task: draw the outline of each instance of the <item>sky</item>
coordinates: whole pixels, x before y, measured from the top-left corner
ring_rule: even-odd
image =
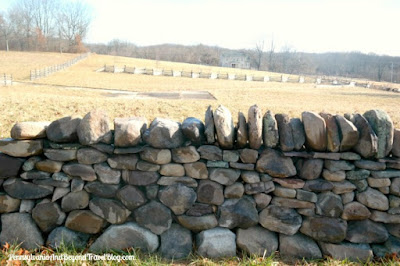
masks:
[[[173,43],[187,45],[194,45],[198,44],[213,45],[233,49],[254,49],[257,43],[264,42],[264,48],[268,50],[272,39],[276,46],[276,50],[287,49],[304,52],[320,52],[337,51],[344,52],[359,51],[365,53],[385,54],[395,56],[400,56],[400,35],[398,30],[400,14],[400,0],[337,0],[333,1],[317,0],[157,0],[86,0],[93,8],[93,19],[88,36],[85,41],[94,43],[99,42],[106,43],[114,39],[132,42],[140,46],[167,43]],[[16,0],[0,0],[0,10],[5,10]]]

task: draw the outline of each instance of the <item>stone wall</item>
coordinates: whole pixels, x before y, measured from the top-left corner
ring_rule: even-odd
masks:
[[[182,258],[193,252],[212,258],[236,255],[237,250],[259,255],[280,251],[280,255],[301,258],[320,258],[326,255],[341,259],[362,260],[400,251],[400,152],[400,131],[394,129],[391,119],[384,111],[374,110],[361,114],[332,115],[324,113],[303,112],[301,119],[266,111],[265,116],[257,106],[250,107],[247,117],[241,112],[238,116],[238,124],[234,126],[231,113],[220,105],[214,112],[210,106],[205,113],[205,122],[195,118],[187,118],[182,124],[166,119],[157,118],[149,124],[145,117],[115,118],[112,131],[105,112],[95,110],[82,117],[65,117],[52,122],[22,122],[15,124],[11,131],[12,139],[0,140],[0,183],[1,243],[22,243],[23,248],[33,249],[43,245],[57,247],[62,242],[82,249],[90,243],[89,251],[98,253],[113,249],[119,250],[130,247],[139,248],[147,252],[158,252],[165,258]]]

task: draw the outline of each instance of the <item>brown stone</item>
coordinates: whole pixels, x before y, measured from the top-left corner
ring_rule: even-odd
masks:
[[[65,223],[66,227],[72,230],[89,234],[96,234],[100,232],[103,226],[105,221],[100,217],[96,215],[92,212],[88,210],[77,210],[70,212]]]
[[[275,117],[277,122],[279,135],[279,139],[280,147],[282,151],[292,151],[294,148],[294,144],[292,128],[290,125],[290,119],[288,115],[284,114],[276,114]]]
[[[77,132],[79,140],[81,144],[86,145],[94,144],[111,139],[111,133],[109,125],[108,116],[106,112],[99,110],[93,110],[84,116],[77,128]]]
[[[209,144],[213,144],[215,141],[215,128],[213,115],[213,111],[211,106],[208,106],[208,107],[205,114],[205,129],[204,133],[206,138],[206,142]]]
[[[355,147],[354,148],[355,151],[365,158],[369,158],[373,157],[377,154],[378,148],[378,139],[370,124],[368,122],[362,115],[358,114],[354,114],[352,121],[356,127],[360,135],[359,134],[359,139]]]
[[[142,142],[142,135],[147,128],[148,122],[146,118],[140,117],[131,117],[129,118],[116,118],[114,121],[114,142],[115,146],[122,147],[135,146]]]
[[[248,130],[248,126],[246,122],[246,119],[243,113],[241,112],[238,113],[237,134],[236,138],[237,142],[237,146],[238,148],[242,148],[246,147],[249,137]]]
[[[46,129],[50,122],[18,122],[12,127],[11,132],[11,138],[12,138],[16,140],[23,140],[32,139],[45,138],[46,136]]]
[[[308,147],[316,151],[325,151],[327,147],[327,138],[326,125],[325,121],[321,116],[316,113],[312,112],[302,112],[302,119],[306,135],[306,143]]]
[[[351,202],[346,204],[345,204],[341,218],[345,220],[362,220],[367,219],[370,217],[371,213],[367,207],[362,204],[358,202]]]
[[[214,122],[216,131],[217,139],[218,142],[221,147],[225,149],[229,149],[233,148],[234,140],[234,128],[233,123],[232,116],[229,110],[225,107],[221,105],[214,111]]]
[[[338,152],[340,148],[339,128],[338,127],[336,120],[334,116],[330,114],[322,112],[318,114],[325,120],[327,133],[327,150],[331,152]]]
[[[281,178],[273,178],[273,181],[276,183],[280,184],[282,187],[296,189],[300,189],[304,187],[305,183],[303,180],[295,178],[279,179]]]
[[[248,123],[249,141],[249,145],[251,149],[256,149],[256,150],[260,148],[262,144],[262,131],[263,127],[262,112],[260,108],[256,105],[254,105],[249,108],[248,113]]]

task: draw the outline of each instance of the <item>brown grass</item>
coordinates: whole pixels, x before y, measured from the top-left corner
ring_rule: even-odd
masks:
[[[28,79],[30,76],[30,70],[43,68],[47,66],[51,66],[57,64],[63,63],[77,56],[77,54],[59,53],[27,52],[8,52],[0,51],[0,73],[12,74],[14,80]]]
[[[156,117],[167,117],[181,122],[187,117],[191,116],[204,119],[204,112],[209,104],[215,108],[220,104],[227,106],[231,111],[236,121],[238,111],[243,111],[247,116],[247,110],[251,105],[256,104],[264,111],[271,110],[275,113],[286,113],[293,117],[300,117],[302,111],[328,112],[334,114],[343,114],[347,112],[354,112],[363,113],[368,110],[377,108],[382,109],[390,114],[397,127],[400,127],[400,113],[398,109],[400,98],[400,94],[362,88],[315,88],[313,84],[303,84],[268,82],[254,82],[181,78],[126,74],[96,73],[95,69],[99,66],[92,62],[93,58],[99,62],[103,62],[114,57],[95,55],[64,71],[58,73],[37,82],[138,91],[168,91],[205,90],[211,93],[218,100],[182,100],[160,99],[128,99],[120,97],[111,97],[106,93],[94,90],[78,89],[69,89],[47,85],[35,85],[23,84],[0,88],[0,137],[9,137],[9,131],[14,123],[18,121],[38,121],[45,120],[50,121],[65,116],[74,114],[82,116],[91,110],[97,108],[106,110],[112,120],[116,117],[145,116],[150,120]],[[123,60],[116,56],[116,61]],[[128,58],[127,61],[141,59],[132,59]]]

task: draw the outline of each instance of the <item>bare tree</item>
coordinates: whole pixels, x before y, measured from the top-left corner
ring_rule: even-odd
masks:
[[[13,5],[9,11],[9,19],[12,26],[12,31],[16,36],[18,40],[21,50],[30,50],[32,46],[34,32],[33,17],[31,11],[34,0],[19,0]]]
[[[5,44],[5,49],[8,53],[9,49],[9,39],[11,35],[11,25],[7,19],[4,14],[0,14],[0,36],[4,38]]]
[[[90,24],[92,20],[91,12],[91,8],[86,3],[78,1],[64,3],[60,11],[58,16],[59,28],[59,37],[68,41],[69,49],[70,51],[74,51],[78,45],[77,40],[83,40],[86,36],[88,32]]]
[[[256,51],[256,62],[257,70],[260,70],[262,59],[264,52],[264,39],[256,44],[255,53]]]
[[[275,51],[275,44],[273,36],[272,35],[270,45],[268,53],[268,70],[270,71],[274,71],[275,69],[274,55]]]

